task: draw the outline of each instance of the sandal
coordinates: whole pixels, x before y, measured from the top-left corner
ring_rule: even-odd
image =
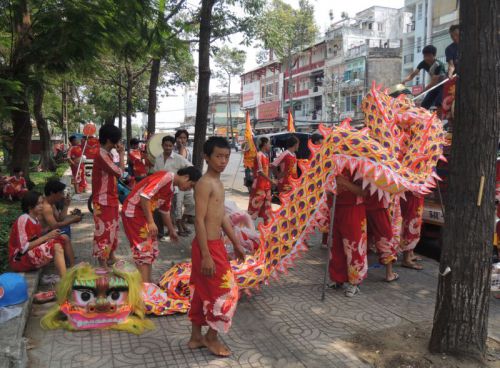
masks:
[[[388,283],[394,282],[398,280],[399,278],[399,274],[395,272],[393,272],[394,277],[391,279],[386,279],[385,277],[384,281]]]
[[[33,302],[37,304],[43,304],[55,300],[56,296],[56,292],[52,290],[51,291],[43,292],[41,292],[34,294],[33,298]]]

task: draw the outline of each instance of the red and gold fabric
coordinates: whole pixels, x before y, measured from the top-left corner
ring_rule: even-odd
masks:
[[[157,237],[152,237],[149,233],[148,225],[144,217],[126,217],[122,211],[122,221],[126,236],[130,243],[133,259],[136,264],[151,265],[156,259],[159,253]]]
[[[92,186],[93,204],[99,204],[103,206],[113,206],[118,207],[119,203],[117,184],[117,180],[123,173],[122,169],[113,163],[113,155],[101,147],[94,160],[92,174]],[[118,213],[116,219],[118,221]]]
[[[26,186],[26,182],[24,177],[20,177],[18,178],[14,176],[7,179],[6,183],[4,187],[4,194],[13,198],[14,199],[21,199],[28,190]]]
[[[424,197],[419,197],[410,192],[406,192],[405,194],[406,200],[402,198],[400,202],[401,206],[401,213],[403,221],[401,240],[401,247],[402,251],[410,251],[414,249],[419,242],[422,224],[422,220],[424,205]]]
[[[297,170],[297,159],[294,153],[286,150],[278,156],[272,164],[275,167],[280,167],[281,176],[278,180],[278,191],[280,192],[287,191],[291,190],[291,180],[292,178],[296,179],[298,177]]]
[[[202,260],[200,248],[196,237],[192,243],[192,268],[190,282],[190,288],[191,306],[189,312],[189,317],[192,322],[200,327],[206,325],[219,332],[228,332],[232,322],[232,318],[236,310],[239,295],[239,291],[228,258],[225,246],[222,239],[212,240],[207,241],[210,254],[215,264],[215,274],[209,278],[201,273],[201,266]]]
[[[129,153],[129,158],[132,164],[134,176],[137,177],[143,177],[147,175],[148,168],[147,167],[144,160],[142,151],[139,149],[131,149]]]
[[[78,186],[81,192],[86,189],[87,185],[85,173],[85,166],[82,162],[78,171],[79,162],[82,158],[83,152],[81,146],[72,146],[68,151],[68,157],[76,164],[70,165],[73,179],[74,183],[78,183]]]
[[[365,206],[362,203],[357,205],[337,205],[335,210],[334,229],[329,268],[330,279],[337,283],[343,283],[348,282],[353,285],[358,285],[367,277],[367,226]]]
[[[29,250],[29,242],[34,240],[42,235],[42,227],[38,220],[32,218],[27,214],[23,214],[13,224],[9,240],[9,265],[11,269],[17,272],[25,272],[34,270],[42,267],[48,264],[52,261],[54,254],[54,248],[55,244],[64,245],[64,240],[60,237],[55,238]]]
[[[93,249],[92,256],[100,260],[108,260],[110,256],[111,252],[113,252],[117,249],[118,245],[119,217],[119,213],[118,206],[112,206],[102,205],[98,203],[94,203],[94,211],[93,215],[95,227],[93,243]]]

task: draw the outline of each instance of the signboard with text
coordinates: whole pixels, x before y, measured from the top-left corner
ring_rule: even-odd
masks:
[[[260,99],[260,81],[254,81],[256,82],[249,83],[242,86],[242,108],[248,108],[255,107]]]
[[[271,119],[278,118],[280,114],[279,115],[280,105],[280,101],[278,100],[266,103],[260,104],[258,107],[258,119]]]

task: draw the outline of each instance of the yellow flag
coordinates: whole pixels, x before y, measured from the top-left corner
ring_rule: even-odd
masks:
[[[246,123],[245,138],[244,159],[244,166],[247,168],[253,168],[254,164],[254,160],[257,154],[257,152],[253,138],[253,135],[251,127],[250,120],[249,112],[247,110],[246,115]]]
[[[294,133],[295,131],[294,121],[293,118],[291,111],[291,109],[289,109],[288,114],[288,122],[287,127],[288,131]]]

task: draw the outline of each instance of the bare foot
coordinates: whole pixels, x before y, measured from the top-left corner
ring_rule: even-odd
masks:
[[[227,357],[231,355],[231,352],[227,346],[226,346],[216,338],[213,340],[209,340],[206,338],[203,340],[205,341],[205,345],[210,351],[213,354],[220,357]]]
[[[423,268],[424,267],[419,264],[411,261],[403,261],[401,265],[402,267],[411,269],[416,270],[422,270]]]
[[[190,341],[188,343],[188,347],[191,349],[197,349],[202,348],[206,346],[203,339],[199,340],[195,339],[190,339]]]

